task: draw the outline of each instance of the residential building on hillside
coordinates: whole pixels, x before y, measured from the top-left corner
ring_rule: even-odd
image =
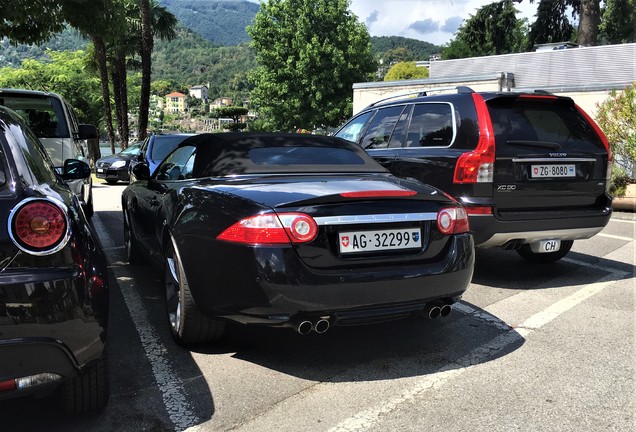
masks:
[[[213,102],[210,103],[210,110],[227,106],[233,106],[233,102],[232,98],[226,97],[216,98]]]
[[[189,94],[190,96],[195,98],[200,99],[205,103],[207,103],[208,99],[208,87],[204,85],[195,85],[189,89]]]
[[[164,111],[174,113],[180,112],[181,114],[187,110],[186,95],[179,92],[173,92],[166,95],[165,98],[165,106]]]

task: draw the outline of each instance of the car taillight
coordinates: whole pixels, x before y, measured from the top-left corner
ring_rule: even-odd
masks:
[[[51,198],[29,198],[22,201],[11,211],[8,221],[8,228],[11,239],[20,250],[33,255],[47,255],[57,252],[65,246],[70,237],[70,227],[67,215],[66,205]]]
[[[494,131],[488,110],[485,102],[482,96],[474,92],[472,95],[476,110],[479,127],[479,138],[475,150],[464,153],[458,158],[455,169],[453,183],[479,183],[492,182],[495,158],[495,144]]]
[[[467,213],[463,207],[450,207],[448,208],[444,208],[439,211],[437,215],[437,226],[439,231],[443,234],[457,234],[464,233],[469,231],[469,225]]]
[[[611,180],[612,171],[613,155],[609,141],[604,133],[598,125],[582,108],[575,104],[575,108],[585,119],[591,126],[595,132],[601,140],[607,152],[608,158],[608,162],[606,172],[606,192],[610,193],[609,192]]]
[[[268,213],[258,215],[243,219],[229,227],[220,234],[216,239],[232,242],[240,243],[250,245],[269,245],[297,243],[306,243],[311,241],[316,237],[318,230],[317,224],[311,216],[301,213]]]

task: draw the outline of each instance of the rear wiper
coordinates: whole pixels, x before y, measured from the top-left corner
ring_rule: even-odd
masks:
[[[541,141],[519,140],[507,140],[507,145],[536,148],[545,148],[553,150],[558,150],[562,147],[559,143],[546,141]]]

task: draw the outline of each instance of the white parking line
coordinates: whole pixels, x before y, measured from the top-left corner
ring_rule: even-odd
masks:
[[[153,326],[150,324],[147,312],[131,278],[126,271],[117,266],[110,266],[118,281],[130,316],[139,335],[143,349],[152,369],[155,380],[161,393],[165,408],[176,430],[182,431],[200,422],[187,401],[186,394],[180,380],[170,364],[170,360],[165,354],[167,350]],[[103,246],[105,250],[118,248],[109,235],[99,217],[98,212],[93,215],[93,224]]]
[[[590,297],[600,292],[615,282],[627,276],[626,272],[609,269],[572,260],[568,261],[610,273],[595,283],[586,286],[530,317],[514,329],[486,312],[475,308],[465,303],[460,303],[456,309],[497,327],[507,329],[507,331],[489,342],[476,348],[464,357],[451,364],[446,365],[430,375],[424,377],[411,387],[404,389],[401,393],[377,406],[360,412],[351,417],[344,420],[328,431],[333,432],[349,432],[369,429],[379,422],[381,418],[397,409],[400,405],[414,400],[427,391],[438,389],[452,379],[467,371],[473,366],[484,363],[502,350],[526,337],[534,331],[544,326]]]
[[[616,235],[601,233],[598,234],[598,236],[608,238],[626,241],[632,241],[635,239],[632,237],[620,236]]]

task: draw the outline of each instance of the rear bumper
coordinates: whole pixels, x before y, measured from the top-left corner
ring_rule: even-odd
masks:
[[[0,400],[20,397],[28,395],[36,395],[41,396],[49,394],[66,381],[77,376],[80,370],[78,363],[68,348],[61,342],[53,338],[44,337],[40,338],[32,337],[0,340],[0,358],[2,359],[0,369],[0,382],[9,380],[36,376],[42,374],[55,374],[57,378],[41,385],[19,389],[0,391]]]
[[[398,318],[422,310],[429,302],[451,303],[459,299],[468,286],[472,277],[474,265],[474,244],[471,234],[455,235],[442,255],[437,260],[419,263],[366,268],[362,270],[343,269],[329,270],[318,270],[304,265],[297,257],[293,249],[267,248],[251,248],[252,259],[239,258],[216,263],[217,271],[210,273],[210,263],[197,271],[186,264],[188,258],[183,259],[192,295],[199,309],[210,315],[249,324],[283,324],[301,317],[330,315],[334,320],[332,324],[357,321],[361,323]],[[254,266],[246,266],[251,261]]]
[[[57,374],[64,380],[77,375],[78,371],[88,363],[100,358],[105,348],[108,307],[108,289],[89,291],[83,276],[71,267],[53,268],[30,268],[6,270],[0,274],[0,286],[7,295],[0,298],[0,381],[8,380],[46,373]],[[27,393],[17,390],[0,392],[0,398],[16,397]],[[43,392],[54,384],[34,387],[29,393]]]
[[[547,239],[576,240],[589,238],[599,233],[607,224],[611,217],[612,211],[610,206],[602,211],[596,211],[585,214],[580,213],[574,214],[567,211],[557,212],[549,218],[535,218],[508,220],[504,220],[492,215],[478,215],[470,216],[470,226],[474,234],[476,247],[484,248],[503,247],[513,244],[525,244]]]

